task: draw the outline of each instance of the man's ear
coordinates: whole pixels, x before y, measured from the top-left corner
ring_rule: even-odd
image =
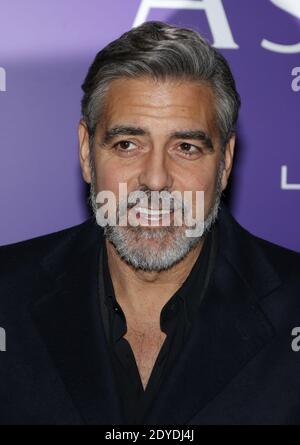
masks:
[[[91,179],[90,156],[91,156],[90,152],[89,135],[87,126],[84,120],[82,118],[79,123],[78,129],[79,147],[79,156],[82,173],[83,178],[87,183],[91,183]]]
[[[234,151],[236,139],[236,137],[234,133],[230,138],[226,145],[225,149],[224,158],[224,168],[222,176],[222,191],[224,191],[227,185],[228,181],[231,171],[233,163]]]

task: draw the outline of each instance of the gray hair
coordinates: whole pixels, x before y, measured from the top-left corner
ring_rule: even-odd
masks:
[[[148,75],[157,80],[174,79],[181,79],[206,82],[212,89],[215,99],[215,116],[219,131],[221,145],[223,149],[235,130],[240,104],[240,99],[231,70],[225,58],[198,33],[190,29],[177,27],[156,21],[150,21],[130,30],[114,41],[109,44],[97,54],[89,70],[82,86],[84,93],[81,104],[82,108],[82,116],[87,126],[91,138],[93,138],[97,124],[101,118],[101,113],[104,107],[105,96],[112,81],[123,77],[134,78]]]

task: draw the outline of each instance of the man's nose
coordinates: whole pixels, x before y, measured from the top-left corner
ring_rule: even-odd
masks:
[[[162,150],[152,150],[144,160],[142,172],[140,174],[139,178],[139,182],[140,186],[145,186],[149,189],[159,191],[165,189],[170,189],[172,186],[172,179],[170,171],[170,166],[167,157],[166,153]]]

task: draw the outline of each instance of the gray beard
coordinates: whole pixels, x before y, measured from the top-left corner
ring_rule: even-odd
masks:
[[[115,225],[114,226],[108,225],[104,227],[104,233],[105,237],[115,248],[120,257],[128,264],[137,270],[142,270],[150,272],[167,270],[185,258],[189,252],[193,250],[212,228],[217,220],[221,201],[222,192],[221,181],[224,163],[222,159],[220,165],[217,180],[215,197],[214,202],[204,222],[204,229],[201,236],[191,237],[187,237],[185,233],[187,227],[183,226],[179,227],[175,226],[157,227],[151,229],[140,226],[135,227],[131,226],[126,227]],[[90,202],[95,218],[98,207],[96,203],[95,176],[94,168],[92,168],[92,177],[90,195]]]

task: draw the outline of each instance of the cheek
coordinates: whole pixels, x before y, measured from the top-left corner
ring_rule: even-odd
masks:
[[[123,185],[123,190],[126,188],[128,193],[132,190],[136,190],[138,186],[138,179],[140,172],[138,168],[126,163],[122,160],[117,159],[114,157],[110,157],[105,154],[100,154],[95,162],[97,189],[98,191],[103,190],[109,190],[113,192],[118,198],[119,190],[119,185],[124,184],[127,186],[125,187]]]
[[[108,162],[104,164],[97,163],[99,164],[96,168],[96,185],[97,193],[103,191],[109,191],[113,193],[112,199],[107,200],[106,209],[114,215],[119,205],[120,198],[122,201],[127,200],[128,193],[132,189],[131,184],[130,178],[128,176],[128,172],[126,169],[118,167],[115,165],[111,165],[113,164]]]
[[[97,190],[100,191],[108,190],[114,192],[115,194],[118,190],[118,186],[119,182],[117,176],[111,171],[98,169],[96,177],[97,179]]]
[[[204,191],[204,210],[206,214],[209,211],[213,203],[215,198],[216,188],[217,174],[218,172],[214,165],[209,168],[199,170],[199,173],[191,175],[188,177],[186,177],[186,181],[183,186],[183,190],[198,191]],[[196,196],[193,192],[193,207],[195,207],[196,200]]]
[[[126,182],[126,178],[124,174],[121,169],[116,168],[112,163],[106,163],[98,162],[96,165],[96,174],[97,190],[100,191],[109,190],[117,194],[119,189],[119,183]]]

